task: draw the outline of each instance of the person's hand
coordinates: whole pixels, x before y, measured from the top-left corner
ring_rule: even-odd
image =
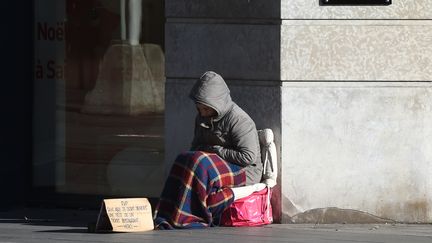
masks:
[[[216,145],[204,145],[197,147],[197,149],[195,150],[202,151],[211,153],[215,153],[218,154],[218,153],[222,148],[222,146]]]
[[[223,147],[219,145],[214,145],[210,147],[211,152],[218,154],[219,154],[220,151]]]

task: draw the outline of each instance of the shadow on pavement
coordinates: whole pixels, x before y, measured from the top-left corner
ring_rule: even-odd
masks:
[[[96,222],[99,210],[91,210],[69,209],[60,209],[38,208],[18,208],[5,211],[0,211],[0,224],[4,223],[13,224],[33,225],[38,226],[56,226],[79,227],[84,227],[87,229],[88,224]]]
[[[42,233],[82,233],[80,234],[85,233],[91,233],[86,230],[88,229],[63,229],[61,230],[47,230],[37,231],[35,232]]]

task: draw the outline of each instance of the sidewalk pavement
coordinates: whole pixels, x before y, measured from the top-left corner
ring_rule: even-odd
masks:
[[[22,208],[0,212],[0,243],[23,242],[47,243],[56,242],[165,242],[173,243],[178,242],[186,243],[201,242],[234,242],[238,243],[269,242],[295,242],[302,243],[311,242],[316,243],[351,242],[365,242],[420,243],[432,243],[432,224],[329,224],[325,225],[297,224],[274,224],[262,227],[249,227],[241,228],[219,227],[195,230],[189,230],[155,231],[135,233],[88,233],[87,224],[96,221],[98,211],[81,209],[62,209]]]

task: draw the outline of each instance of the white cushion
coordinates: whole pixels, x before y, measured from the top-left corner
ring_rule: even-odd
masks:
[[[267,128],[262,130],[258,130],[258,134],[260,143],[261,151],[261,156],[263,164],[263,173],[262,182],[266,184],[267,186],[272,187],[276,186],[277,180],[277,176],[278,172],[277,165],[277,154],[276,147],[274,143],[274,135],[271,129]]]

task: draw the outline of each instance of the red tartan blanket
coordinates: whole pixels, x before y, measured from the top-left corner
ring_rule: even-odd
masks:
[[[233,193],[230,187],[245,185],[245,173],[242,167],[225,161],[215,154],[198,151],[190,151],[179,155],[175,161],[166,182],[159,201],[155,211],[155,227],[161,229],[186,228],[194,228],[212,226],[217,225],[223,211],[232,203],[234,198]]]

